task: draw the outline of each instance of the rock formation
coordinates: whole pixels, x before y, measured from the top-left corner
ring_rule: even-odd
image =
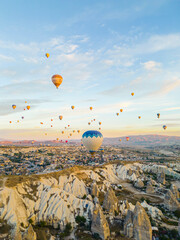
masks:
[[[110,232],[108,223],[103,213],[101,206],[98,204],[97,203],[94,207],[92,219],[92,223],[91,228],[92,233],[96,233],[99,234],[99,235],[103,240],[108,238],[110,236]]]
[[[174,211],[180,209],[180,204],[177,199],[176,197],[171,190],[168,190],[165,196],[164,201],[165,206],[171,211]]]
[[[143,188],[144,186],[144,184],[142,180],[141,179],[137,179],[137,180],[134,185],[136,188]]]
[[[160,183],[165,184],[166,183],[165,178],[165,173],[163,172],[159,173],[157,175],[157,181]]]
[[[23,240],[36,240],[37,238],[36,234],[33,229],[32,225],[30,224],[28,228],[26,230],[23,235]]]
[[[98,197],[99,196],[99,192],[97,184],[94,182],[93,184],[92,182],[91,189],[91,195],[95,197]]]
[[[152,240],[152,230],[150,221],[148,216],[146,212],[139,202],[137,202],[135,207],[134,212],[133,212],[129,210],[124,222],[124,234],[130,238],[132,238],[132,237],[137,240]]]
[[[151,194],[153,194],[155,192],[154,189],[154,188],[151,183],[149,183],[146,188],[146,193]]]
[[[175,186],[177,185],[172,184],[170,189],[177,200],[178,199],[180,198],[180,194],[177,187]]]
[[[116,210],[118,213],[118,200],[113,190],[111,189],[113,188],[109,188],[106,194],[105,193],[105,197],[103,203],[103,208],[108,212],[112,214],[114,214]]]

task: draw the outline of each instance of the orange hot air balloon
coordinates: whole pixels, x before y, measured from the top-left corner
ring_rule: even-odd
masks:
[[[96,121],[96,119],[93,120]]]
[[[138,116],[139,119],[141,119],[141,116]]]
[[[131,95],[134,96],[134,92],[132,92]]]
[[[51,54],[47,53],[45,55],[48,59],[50,55]]]
[[[88,122],[88,126],[89,125],[92,123]]]
[[[119,139],[120,142],[123,140]]]
[[[70,125],[67,126],[70,127]]]
[[[99,125],[101,125],[101,122],[99,122]]]
[[[53,119],[50,120],[53,121]]]
[[[60,138],[56,138],[57,142],[59,139]]]
[[[32,144],[34,144],[34,141],[32,141]]]
[[[27,103],[27,101],[24,102]]]
[[[16,105],[12,105],[12,108],[15,109],[16,109]]]
[[[75,133],[75,130],[73,130],[73,133]]]
[[[90,110],[93,110],[93,107],[90,107]]]
[[[129,137],[126,137],[126,140],[129,141]]]
[[[52,76],[52,80],[53,84],[56,86],[57,90],[58,88],[61,84],[63,80],[62,76],[57,74]]]
[[[41,126],[43,123],[44,122],[40,122]]]
[[[70,136],[72,136],[72,133],[70,133]]]
[[[26,108],[29,110],[30,108],[29,104]]]
[[[9,123],[12,123],[12,121],[9,121]]]
[[[50,126],[53,127],[53,125]]]
[[[61,116],[60,114],[59,119],[62,120],[63,118],[62,114]]]
[[[101,128],[98,129],[101,130]]]
[[[78,133],[80,133],[80,130],[77,130]]]
[[[119,113],[116,113],[117,116],[119,116]]]
[[[26,110],[25,108],[24,111]]]
[[[120,109],[120,112],[123,112],[123,109]]]
[[[76,106],[71,106],[72,109],[76,108],[74,107]]]
[[[67,127],[64,128],[67,129]]]
[[[60,132],[63,134],[64,134],[64,131]]]

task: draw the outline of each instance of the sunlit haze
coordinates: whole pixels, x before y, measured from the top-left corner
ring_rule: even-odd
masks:
[[[90,129],[98,130],[101,126],[101,131],[104,137],[113,137],[148,134],[155,134],[180,136],[180,16],[180,0],[158,0],[149,1],[139,0],[133,1],[128,0],[115,1],[95,0],[87,1],[81,0],[58,1],[36,0],[26,1],[20,0],[12,1],[1,1],[0,14],[0,139],[11,139],[15,140],[26,139],[40,140],[61,138],[65,140],[70,132],[80,130],[81,134],[75,133],[70,139],[80,139],[84,131]],[[50,78],[55,74],[60,74],[63,78],[63,82],[57,90]],[[59,121],[59,115],[63,115],[63,120]],[[11,108],[13,104],[17,106],[15,110]],[[66,125],[70,125],[69,130],[65,130]],[[50,54],[49,58],[45,57],[46,52]],[[162,129],[164,125],[168,126],[166,130]],[[157,113],[160,113],[160,119],[157,118]],[[25,109],[30,104],[30,110]],[[92,119],[97,119],[89,125]],[[130,96],[133,91],[135,96]],[[73,104],[75,109],[70,109]],[[62,136],[61,131],[66,131]],[[119,109],[123,109],[122,114]],[[93,110],[88,109],[92,106]]]

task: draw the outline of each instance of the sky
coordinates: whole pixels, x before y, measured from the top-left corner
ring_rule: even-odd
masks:
[[[114,137],[134,135],[155,134],[180,136],[180,0],[133,0],[76,0],[52,0],[33,0],[29,1],[19,0],[1,1],[0,8],[0,139],[32,139],[37,140],[44,139],[66,138],[72,130],[81,130],[81,133],[89,129],[99,130],[98,121],[102,122],[101,130],[104,137]],[[58,91],[50,80],[53,74],[62,74],[63,81]],[[64,135],[60,134],[69,123],[69,129]],[[81,134],[73,134],[72,139],[81,138]],[[27,104],[31,106],[31,110],[24,110]],[[93,119],[97,120],[90,125],[87,123]],[[63,121],[58,120],[59,115],[63,115]],[[47,52],[51,54],[49,58],[44,57]],[[17,106],[15,110],[11,109],[13,103]],[[161,118],[157,120],[157,113],[161,114]],[[163,125],[167,125],[166,131],[163,130]],[[94,111],[88,110],[91,105]],[[135,96],[130,96],[133,91]],[[75,109],[70,109],[73,104]],[[120,116],[115,116],[118,111]],[[124,111],[120,113],[121,107]]]

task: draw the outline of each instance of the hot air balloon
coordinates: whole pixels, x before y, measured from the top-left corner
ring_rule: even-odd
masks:
[[[74,107],[76,106],[71,106],[72,109],[76,108]]]
[[[47,135],[47,133],[44,134]]]
[[[30,108],[29,104],[26,108],[29,110]]]
[[[83,144],[92,155],[99,149],[102,144],[103,140],[103,136],[99,131],[91,130],[89,131],[84,132],[82,136],[82,140]]]
[[[138,116],[139,119],[141,119],[141,116]]]
[[[57,142],[59,139],[60,138],[56,138]]]
[[[123,112],[123,109],[120,109],[120,112]]]
[[[41,126],[43,123],[44,122],[40,122]]]
[[[167,128],[167,126],[165,125],[163,125],[163,129],[166,130]]]
[[[24,110],[25,112],[25,109]]]
[[[96,119],[93,120],[96,121]]]
[[[50,126],[53,127],[53,125]]]
[[[101,128],[98,129],[101,130]]]
[[[27,103],[27,101],[24,102]]]
[[[67,127],[64,128],[67,129]]]
[[[9,123],[12,123],[12,121],[9,121]]]
[[[89,125],[92,123],[88,122],[88,126]]]
[[[53,119],[50,120],[53,121]]]
[[[64,131],[60,132],[63,134],[64,134]]]
[[[119,113],[116,113],[117,116],[119,116]]]
[[[157,113],[157,118],[160,118],[160,113]]]
[[[101,125],[101,122],[99,122],[99,125]]]
[[[70,127],[70,125],[67,126]]]
[[[63,118],[62,114],[61,116],[60,114],[59,119],[62,120]]]
[[[24,116],[20,117],[23,119],[24,119]]]
[[[73,133],[75,133],[75,130],[73,130]]]
[[[72,133],[70,133],[70,136],[72,136]]]
[[[57,74],[52,76],[52,80],[53,84],[56,86],[57,90],[58,88],[61,84],[63,80],[62,76]]]
[[[119,139],[120,142],[123,140]]]
[[[129,141],[129,137],[126,137],[126,140]]]
[[[50,55],[51,54],[47,53],[45,55],[48,59]]]
[[[34,144],[34,141],[30,142],[33,144]]]
[[[131,95],[134,96],[134,93],[132,91]]]
[[[67,139],[65,142],[68,143]]]
[[[80,133],[80,130],[77,130],[78,133]]]
[[[17,120],[17,123],[19,123],[19,120]]]
[[[90,107],[90,110],[93,110],[93,107]]]
[[[15,109],[16,109],[16,105],[12,105],[12,108]]]

